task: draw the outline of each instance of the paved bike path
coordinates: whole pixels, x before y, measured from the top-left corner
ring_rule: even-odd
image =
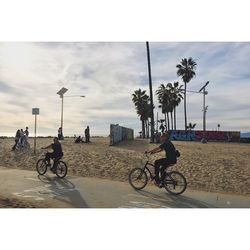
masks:
[[[0,167],[0,195],[4,197],[21,199],[36,203],[39,208],[39,204],[45,204],[50,208],[140,208],[228,208],[250,208],[250,197],[244,196],[230,195],[197,191],[187,190],[181,196],[174,196],[166,193],[165,189],[160,189],[154,186],[148,185],[141,191],[136,191],[132,189],[128,183],[103,179],[74,176],[68,176],[64,179],[60,179],[51,173],[49,173],[44,176],[40,176],[34,171],[4,168]]]

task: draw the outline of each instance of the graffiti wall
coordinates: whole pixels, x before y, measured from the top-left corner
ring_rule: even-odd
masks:
[[[133,140],[134,138],[134,130],[132,129],[120,126],[118,125],[120,124],[111,124],[110,127],[110,145],[114,145],[119,142],[125,140]]]
[[[236,131],[205,131],[204,138],[208,141],[222,141],[239,142],[240,140],[240,132]],[[190,131],[178,130],[176,131],[172,131],[170,138],[172,140],[181,140],[196,141],[200,141],[203,137],[203,132],[202,130]]]

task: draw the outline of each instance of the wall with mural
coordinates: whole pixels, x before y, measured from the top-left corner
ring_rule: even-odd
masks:
[[[110,127],[110,145],[114,145],[119,142],[125,140],[133,140],[134,138],[134,130],[132,129],[120,126],[118,125],[120,124],[111,124]]]
[[[240,132],[236,131],[205,131],[205,132],[204,136],[207,141],[222,141],[239,142],[240,140]],[[203,137],[203,132],[202,130],[190,131],[180,130],[176,130],[178,131],[172,131],[170,138],[172,140],[181,140],[196,141],[200,141]]]

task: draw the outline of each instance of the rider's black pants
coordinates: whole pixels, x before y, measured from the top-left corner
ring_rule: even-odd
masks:
[[[50,159],[55,158],[63,157],[59,155],[54,153],[55,152],[49,153],[50,152],[46,153],[45,158],[46,161],[50,162]]]
[[[154,164],[155,168],[155,179],[156,183],[160,184],[160,179],[159,175],[161,172],[161,176],[162,176],[164,172],[169,165],[177,163],[175,162],[177,161],[170,160],[167,158],[162,158],[157,160],[156,160]]]

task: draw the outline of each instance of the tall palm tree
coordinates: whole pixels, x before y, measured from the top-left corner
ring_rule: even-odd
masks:
[[[176,109],[177,107],[180,103],[183,98],[182,93],[182,89],[183,85],[179,85],[179,82],[174,82],[172,86],[172,83],[170,86],[172,94],[172,100],[174,111],[173,109],[174,113],[174,130],[176,130]]]
[[[187,120],[186,101],[186,91],[187,83],[189,83],[191,79],[195,76],[195,70],[197,65],[195,61],[192,58],[192,57],[182,59],[180,63],[181,64],[176,65],[177,69],[177,75],[181,77],[184,83],[184,109],[185,127],[185,132],[187,129]]]
[[[149,96],[147,95],[145,90],[144,90],[138,89],[140,90],[135,90],[133,94],[132,95],[132,101],[134,102],[137,113],[140,118],[140,119],[142,123],[142,137],[145,138],[145,121],[149,120],[148,119],[149,113]]]
[[[168,131],[170,128],[169,117],[169,113],[173,112],[173,108],[171,100],[171,93],[168,85],[161,84],[156,93],[158,96],[158,100],[160,104],[159,107],[160,108],[162,109],[162,112],[165,116],[165,124]]]

